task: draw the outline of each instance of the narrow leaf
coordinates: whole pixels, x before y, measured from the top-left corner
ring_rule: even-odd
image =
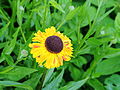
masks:
[[[65,12],[62,8],[55,0],[52,0],[48,2],[52,5],[52,6],[56,8],[62,12],[65,13]]]
[[[34,89],[35,89],[38,83],[39,82],[42,75],[40,72],[36,72],[31,78],[24,82],[22,83],[30,86],[33,88]],[[21,88],[17,88],[14,90],[21,90]]]
[[[106,86],[105,86],[107,90],[120,90],[120,75],[116,74],[113,74],[113,75],[105,79],[105,82]]]
[[[13,56],[8,55],[3,53],[3,57],[4,55],[6,62],[7,60],[8,65],[12,65],[10,66],[15,65],[14,62],[13,58],[11,57]]]
[[[99,63],[97,67],[96,68],[95,73],[93,75],[94,77],[102,75],[107,75],[112,74],[116,72],[120,71],[120,56],[115,56],[117,57],[110,58],[103,61]]]
[[[14,66],[8,66],[6,67],[5,67],[1,69],[0,70],[0,74],[3,74],[8,72],[14,68]]]
[[[76,82],[72,81],[74,82],[71,82],[63,87],[62,87],[58,90],[76,90],[80,88],[84,83],[85,85],[85,82],[89,79],[87,78]]]
[[[13,50],[15,46],[17,37],[19,31],[19,27],[16,32],[13,34],[13,38],[10,42],[10,45],[6,46],[3,50],[4,55],[5,54],[8,54],[9,55]]]
[[[23,88],[29,90],[33,90],[32,87],[24,84],[12,81],[0,81],[0,85],[5,86],[11,86]]]
[[[5,48],[5,45],[9,42],[2,42],[4,43],[0,43],[0,48],[1,50],[4,46]]]
[[[50,78],[52,76],[54,69],[54,68],[50,69],[49,69],[46,74],[45,79],[43,83],[43,88],[44,86]]]
[[[7,30],[10,23],[9,21],[5,26],[0,29],[0,37],[4,34],[6,30]]]
[[[78,7],[68,13],[65,19],[68,20],[72,19],[78,11],[79,9],[80,11],[80,7]]]
[[[99,80],[95,79],[90,79],[88,82],[88,84],[94,88],[94,90],[105,90],[104,86],[103,85]]]
[[[64,71],[64,68],[59,75],[54,79],[53,78],[53,82],[52,80],[45,88],[42,89],[45,90],[55,90],[58,86],[58,85],[62,80],[63,75]]]
[[[0,77],[4,77],[3,78],[15,81],[17,81],[25,77],[25,76],[37,71],[36,69],[29,68],[25,67],[15,66],[13,69],[8,72],[4,73],[1,74],[0,72]]]
[[[117,15],[115,19],[115,28],[118,30],[120,30],[120,13],[117,13]]]

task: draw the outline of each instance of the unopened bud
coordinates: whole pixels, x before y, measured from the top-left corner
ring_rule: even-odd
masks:
[[[24,49],[21,51],[21,55],[24,57],[26,57],[28,55],[28,51]]]
[[[103,35],[105,34],[105,31],[101,30],[103,31],[99,32]]]
[[[73,6],[69,6],[69,8],[71,11],[75,9],[75,7]]]
[[[24,11],[24,10],[23,6],[18,7],[20,8],[20,10]]]

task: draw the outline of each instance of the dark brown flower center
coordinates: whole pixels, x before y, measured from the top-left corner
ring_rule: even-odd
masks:
[[[57,36],[50,36],[46,39],[45,43],[45,47],[48,48],[46,49],[52,53],[57,53],[61,52],[61,51],[63,48],[63,43],[61,39]]]

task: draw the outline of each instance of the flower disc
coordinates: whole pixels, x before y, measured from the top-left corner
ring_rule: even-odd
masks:
[[[51,36],[47,38],[45,42],[45,45],[48,51],[50,51],[52,53],[57,53],[61,52],[61,51],[63,48],[63,43],[61,39],[57,36]]]

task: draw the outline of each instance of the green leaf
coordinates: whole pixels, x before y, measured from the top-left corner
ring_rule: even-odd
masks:
[[[120,56],[115,56],[117,57],[110,58],[103,61],[98,64],[95,70],[95,74],[94,72],[93,77],[96,77],[96,74],[98,76],[103,75],[107,75],[112,74],[116,72],[120,71],[120,66],[119,68],[120,64]]]
[[[65,19],[68,20],[72,19],[78,11],[80,8],[81,7],[79,7],[75,8],[75,9],[71,11],[67,14]]]
[[[118,30],[120,30],[120,13],[117,13],[117,15],[115,19],[115,28]]]
[[[14,66],[8,66],[6,67],[5,67],[1,69],[0,70],[0,74],[3,74],[8,72],[14,68]]]
[[[32,33],[30,37],[29,35],[29,38],[26,42],[24,46],[24,49],[26,49],[30,43],[34,35],[34,33]]]
[[[83,64],[87,64],[87,60],[83,57],[82,56],[78,56],[78,57],[72,59],[70,62],[74,63],[77,67],[81,68]]]
[[[16,29],[18,30],[13,34],[13,39],[11,40],[9,46],[8,43],[6,43],[5,48],[3,50],[2,54],[0,58],[0,62],[1,62],[5,60],[5,58],[3,54],[10,55],[12,52],[16,44],[17,36],[20,28]]]
[[[0,11],[0,16],[2,16],[2,18],[8,21],[10,20],[8,19],[9,17],[5,11],[3,11],[5,10],[1,8]]]
[[[59,84],[62,80],[62,79],[64,72],[64,68],[59,75],[54,79],[52,80],[54,81],[52,81],[44,88],[41,90],[56,90]]]
[[[111,9],[101,16],[98,21],[99,22],[103,20],[105,18],[112,12],[115,10],[115,7]]]
[[[118,48],[112,48],[108,47],[110,48],[106,48],[105,53],[106,51],[104,58],[110,58],[120,55],[120,49]]]
[[[116,40],[120,42],[120,13],[117,13],[117,15],[115,19],[115,23],[116,35],[117,37],[116,38],[118,39]]]
[[[25,10],[21,10],[21,8],[24,6],[20,6],[20,0],[17,0],[17,21],[20,26],[22,25],[22,19],[24,11]]]
[[[78,90],[84,83],[85,85],[85,82],[89,79],[87,78],[76,82],[72,81],[74,82],[71,82],[63,87],[62,87],[58,90]]]
[[[0,85],[5,86],[9,86],[10,87],[11,86],[23,88],[29,90],[33,90],[32,87],[24,84],[12,81],[0,81]]]
[[[18,28],[16,32],[13,34],[13,38],[10,42],[10,44],[6,46],[3,50],[4,55],[5,54],[9,54],[7,55],[11,54],[11,53],[13,50],[15,46],[18,33],[20,28]]]
[[[3,90],[3,86],[0,86],[0,90]]]
[[[34,33],[31,34],[31,35],[24,45],[22,47],[22,44],[21,44],[19,52],[17,59],[17,62],[19,62],[23,60],[23,54],[22,56],[21,52],[23,49],[28,50],[29,50],[29,47],[28,47],[33,37]]]
[[[54,0],[50,0],[49,2],[52,6],[56,8],[62,12],[65,13],[65,12],[59,4]]]
[[[13,56],[8,55],[3,53],[3,57],[4,55],[6,62],[7,60],[8,65],[12,65],[10,66],[15,65],[14,62],[13,58],[11,57]]]
[[[11,80],[16,81],[17,81],[25,77],[25,76],[37,71],[36,69],[29,68],[25,67],[15,66],[13,69],[8,72],[4,73],[1,74],[0,72],[0,77]]]
[[[93,37],[91,38],[89,38],[86,42],[87,45],[94,47],[98,46],[102,44],[102,42],[99,42],[101,41]]]
[[[72,79],[76,81],[80,80],[82,73],[80,70],[72,65],[69,66],[69,70],[71,73],[71,77],[74,78]]]
[[[91,23],[89,22],[92,21],[94,18],[96,14],[96,8],[91,6],[87,7],[89,6],[85,6],[80,10],[79,15],[79,19],[82,23],[81,22],[81,27],[83,27]],[[89,12],[90,10],[90,14]]]
[[[4,46],[5,48],[5,45],[9,42],[2,42],[4,43],[0,43],[0,48],[1,50]]]
[[[89,47],[87,47],[79,51],[78,52],[79,56],[81,54],[86,54],[91,53],[91,48]]]
[[[101,42],[107,42],[113,40],[113,39],[115,36],[115,31],[116,33],[114,26],[114,20],[110,19],[112,18],[106,17],[101,21],[100,20],[99,24],[96,25],[95,28],[97,30],[95,36],[95,37],[99,38]]]
[[[54,71],[54,68],[50,69],[48,69],[46,75],[45,74],[45,79],[43,83],[43,88],[44,86],[47,82],[48,82],[52,75]]]
[[[38,83],[39,82],[42,75],[41,72],[36,72],[31,78],[24,82],[23,83],[23,84],[31,86],[34,90],[35,89]],[[20,88],[16,88],[15,90],[22,90]]]
[[[114,74],[113,75],[105,79],[105,82],[106,86],[105,86],[107,90],[120,90],[120,75]]]
[[[71,32],[72,30],[69,32],[71,33],[69,37],[71,38],[73,42],[77,42],[77,37],[75,31]],[[68,35],[68,30],[67,33]]]
[[[0,37],[4,34],[6,30],[7,30],[10,23],[9,21],[5,26],[0,29]]]
[[[99,80],[95,79],[90,79],[89,81],[88,79],[88,84],[94,88],[94,90],[105,90],[104,86],[103,85]]]
[[[117,0],[103,0],[104,4],[103,3],[104,7],[108,8],[114,6],[114,5],[116,2],[115,1]],[[92,4],[93,4],[98,6],[101,0],[91,0]]]

